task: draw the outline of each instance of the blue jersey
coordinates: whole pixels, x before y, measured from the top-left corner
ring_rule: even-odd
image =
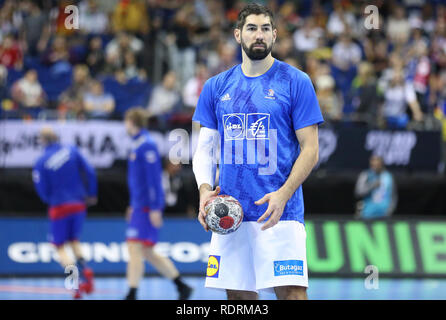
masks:
[[[266,194],[277,190],[285,183],[300,152],[299,145],[295,131],[304,127],[322,123],[323,119],[312,83],[307,74],[277,59],[266,73],[257,77],[248,77],[241,71],[241,64],[211,78],[205,83],[194,114],[193,120],[208,128],[217,129],[220,134],[221,143],[219,184],[223,194],[228,194],[238,199],[244,209],[244,221],[256,221],[266,210],[268,203],[258,206],[253,203]],[[285,206],[281,220],[296,220],[303,223],[304,207],[302,189],[300,186]]]
[[[132,138],[132,147],[128,161],[128,183],[130,195],[130,205],[134,210],[138,210],[147,208],[151,210],[164,210],[164,194],[161,180],[162,168],[159,153],[156,145],[146,130],[141,130],[137,135]]]
[[[34,167],[33,174],[33,180],[38,194],[43,202],[47,203],[50,207],[73,203],[85,203],[86,196],[96,197],[97,193],[97,185],[96,176],[93,168],[78,151],[76,147],[72,146],[63,146],[58,143],[53,143],[46,147],[43,155],[37,161]]]

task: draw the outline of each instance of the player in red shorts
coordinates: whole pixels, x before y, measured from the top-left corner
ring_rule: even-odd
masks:
[[[36,162],[32,175],[36,190],[41,200],[49,206],[48,210],[50,222],[50,230],[49,237],[51,242],[56,246],[61,265],[64,269],[68,266],[76,265],[78,269],[80,278],[79,288],[74,290],[74,298],[81,298],[81,293],[91,293],[93,289],[93,271],[88,268],[82,253],[79,237],[86,214],[87,206],[95,204],[97,200],[97,182],[94,170],[74,146],[64,146],[59,143],[57,135],[51,128],[43,128],[40,137],[45,149],[44,153]],[[71,248],[75,257],[75,261],[70,257],[65,249],[66,244]],[[84,173],[87,178],[87,184],[84,184],[83,179]]]

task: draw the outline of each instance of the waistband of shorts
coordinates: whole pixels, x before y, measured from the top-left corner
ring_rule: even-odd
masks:
[[[132,212],[139,212],[148,213],[150,212],[150,208],[146,206],[147,207],[140,207],[132,208]]]
[[[75,203],[66,203],[54,206],[49,207],[48,212],[50,219],[60,219],[71,215],[74,214],[82,212],[86,210],[86,206],[85,203],[77,202]]]

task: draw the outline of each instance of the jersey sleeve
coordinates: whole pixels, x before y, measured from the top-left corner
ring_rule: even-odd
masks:
[[[291,114],[293,126],[295,131],[302,128],[315,124],[322,124],[324,121],[316,95],[313,85],[309,76],[303,73],[293,80],[291,91]]]
[[[38,161],[35,165],[32,172],[32,177],[34,184],[36,190],[40,198],[43,202],[48,204],[50,199],[49,181],[48,181],[45,170],[44,165],[41,161]]]
[[[77,149],[73,148],[74,153],[75,153],[78,160],[79,165],[82,172],[86,174],[87,182],[88,186],[87,187],[87,193],[89,197],[96,197],[97,195],[97,180],[94,168],[93,168],[83,156]]]
[[[212,78],[206,81],[204,85],[197,104],[192,120],[198,122],[203,126],[212,129],[217,129],[217,121],[215,112],[214,97],[214,90],[213,86],[214,82]]]
[[[163,210],[165,201],[164,200],[164,191],[162,185],[162,170],[161,159],[158,151],[155,145],[149,144],[141,150],[141,159],[144,163],[144,169],[146,180],[148,193],[148,205],[151,210]]]

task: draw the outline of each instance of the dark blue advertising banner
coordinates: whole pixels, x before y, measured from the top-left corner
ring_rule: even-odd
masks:
[[[2,218],[0,222],[0,275],[21,274],[56,274],[64,271],[59,264],[55,248],[52,244],[47,241],[48,227],[48,220],[41,218]],[[103,219],[88,218],[85,222],[81,238],[82,248],[87,261],[97,274],[121,274],[125,273],[128,256],[125,240],[125,231],[126,225],[124,220],[109,218]],[[208,256],[208,249],[211,233],[206,233],[197,221],[186,219],[166,219],[161,229],[159,242],[156,247],[157,251],[171,258],[182,273],[205,273]],[[152,267],[148,267],[147,272],[152,273],[156,272]]]
[[[446,220],[409,219],[411,220],[398,219],[374,221],[366,221],[351,219],[342,219],[308,218],[305,225],[308,268],[309,276],[363,276],[371,267],[384,276],[421,277],[446,277]],[[48,275],[59,274],[63,271],[57,262],[57,256],[54,246],[46,240],[48,221],[43,218],[0,218],[0,276],[23,275]],[[181,273],[188,274],[205,275],[208,262],[211,232],[206,233],[196,219],[178,219],[166,218],[160,233],[160,240],[155,248],[159,253],[171,258]],[[97,275],[125,274],[128,254],[125,242],[125,219],[97,218],[88,218],[85,223],[81,239],[85,257]],[[147,275],[156,273],[153,267],[146,267]]]

